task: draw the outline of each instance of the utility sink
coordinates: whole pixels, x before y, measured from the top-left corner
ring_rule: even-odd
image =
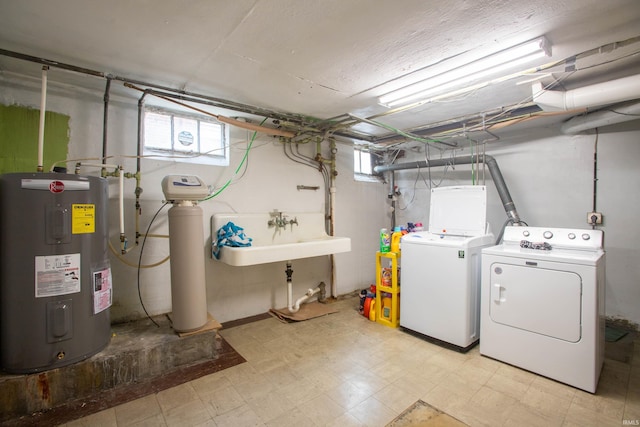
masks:
[[[351,251],[351,238],[330,236],[325,232],[324,213],[236,213],[214,214],[212,218],[212,243],[217,240],[217,231],[229,222],[233,222],[237,226],[243,228],[246,236],[252,239],[251,246],[247,247],[235,247],[223,246],[220,251],[219,261],[232,266],[246,266],[328,255]]]

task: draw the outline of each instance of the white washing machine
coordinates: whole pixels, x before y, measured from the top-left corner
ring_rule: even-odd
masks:
[[[401,241],[401,263],[400,326],[428,338],[465,351],[477,343],[479,337],[481,256],[482,248],[495,244],[495,238],[488,230],[486,219],[486,186],[456,186],[431,189],[429,231],[406,234]]]
[[[482,285],[480,354],[484,355],[593,393],[596,389],[604,358],[605,328],[605,254],[603,248],[603,233],[599,230],[586,230],[513,226],[505,229],[503,244],[482,250]]]

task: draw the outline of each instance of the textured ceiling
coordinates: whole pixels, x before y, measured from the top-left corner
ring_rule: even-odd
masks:
[[[459,100],[429,104],[401,113],[379,117],[388,110],[377,103],[377,97],[386,91],[393,81],[422,68],[465,63],[484,55],[545,34],[553,46],[553,57],[543,62],[560,60],[587,50],[640,35],[640,2],[636,0],[457,0],[443,1],[409,0],[190,0],[186,1],[126,0],[97,1],[93,0],[0,0],[0,49],[48,59],[119,76],[259,107],[266,110],[324,119],[352,114],[372,118],[404,130],[433,125],[447,120],[508,107],[528,100],[532,86],[511,81],[479,90]],[[604,62],[610,63],[570,74],[556,67],[546,81],[560,80],[566,89],[640,71],[640,42],[611,52],[593,55],[579,65],[584,67]],[[41,65],[7,56],[0,56],[0,78],[11,80],[21,73],[38,77]],[[76,75],[51,68],[50,81],[103,91],[104,79]],[[347,129],[380,138],[390,131],[367,123]],[[138,98],[139,93],[114,84],[114,93]]]

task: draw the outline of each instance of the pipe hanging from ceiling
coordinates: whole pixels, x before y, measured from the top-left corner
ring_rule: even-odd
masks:
[[[0,55],[35,63],[42,64],[46,66],[105,79],[109,78],[113,80],[147,87],[165,91],[198,98],[218,103],[220,107],[234,111],[260,116],[264,116],[276,119],[304,125],[309,125],[308,121],[301,115],[288,113],[284,113],[268,110],[258,107],[196,93],[147,82],[122,76],[115,75],[52,60],[33,56],[0,48]]]
[[[565,134],[572,135],[587,130],[624,122],[640,119],[640,102],[633,102],[622,104],[580,116],[573,117],[561,126],[561,131]]]
[[[434,167],[440,167],[455,164],[473,164],[482,162],[487,166],[493,180],[509,221],[516,225],[520,225],[524,222],[520,218],[502,174],[496,160],[491,156],[486,154],[483,156],[477,155],[456,157],[452,159],[437,159],[426,161],[419,161],[388,165],[380,165],[373,168],[376,173],[381,173],[389,171],[393,172],[400,170],[416,169]]]
[[[275,136],[280,136],[290,138],[294,137],[295,133],[278,129],[270,128],[245,122],[219,115],[210,112],[175,100],[170,97],[166,96],[160,92],[152,90],[145,91],[145,89],[140,88],[130,83],[125,83],[125,87],[133,89],[153,95],[164,100],[215,118],[221,122],[248,130],[264,133]]]

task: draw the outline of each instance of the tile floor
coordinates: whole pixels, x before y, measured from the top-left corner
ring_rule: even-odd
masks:
[[[465,355],[435,345],[400,331],[368,321],[357,313],[358,298],[348,298],[335,303],[339,313],[294,324],[286,324],[271,318],[223,330],[221,334],[248,362],[71,422],[66,426],[296,426],[384,426],[419,399],[472,426],[606,426],[637,425],[640,418],[640,340],[636,339],[633,357],[629,363],[606,359],[597,392],[593,395],[479,355],[477,346]]]

